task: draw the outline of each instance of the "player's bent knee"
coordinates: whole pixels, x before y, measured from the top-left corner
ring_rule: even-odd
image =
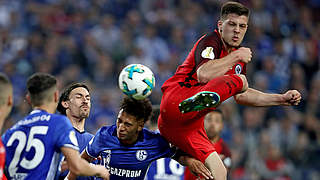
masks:
[[[206,166],[210,171],[215,180],[226,180],[227,176],[227,170],[224,165],[221,159],[217,153],[218,152],[213,152],[206,158],[205,163]]]
[[[246,91],[248,88],[248,83],[247,79],[245,75],[240,74],[239,77],[241,78],[243,85],[242,92]]]

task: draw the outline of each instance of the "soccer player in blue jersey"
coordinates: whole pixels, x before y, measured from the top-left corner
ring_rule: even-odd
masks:
[[[170,158],[161,158],[151,163],[151,164],[148,170],[145,180],[165,180],[169,179],[176,180],[184,180],[184,175],[185,167],[180,164],[175,160]],[[152,131],[159,132],[157,122],[160,111],[159,107],[158,109],[153,107],[153,113],[152,117],[146,124],[147,128]]]
[[[66,158],[69,170],[78,175],[95,176],[100,176],[106,179],[110,178],[106,167],[95,165],[91,165],[84,160],[80,158],[78,150],[78,145],[74,130],[69,120],[65,116],[53,114],[56,110],[59,97],[58,94],[56,78],[48,74],[41,73],[37,73],[28,78],[27,85],[28,93],[26,98],[33,108],[32,112],[23,119],[19,121],[4,134],[2,138],[5,145],[7,154],[6,159],[6,165],[9,179],[22,179],[29,180],[54,179],[58,167],[61,151]]]
[[[83,151],[93,137],[91,133],[86,132],[84,127],[85,125],[85,121],[88,117],[90,113],[91,103],[90,92],[89,88],[86,84],[82,83],[73,83],[66,88],[60,96],[58,105],[57,109],[61,114],[66,115],[71,122],[72,125],[75,130],[77,139],[78,140],[79,150],[80,154]],[[68,171],[64,171],[59,175],[59,179],[64,179],[68,173]],[[79,177],[76,179],[87,179],[87,177]]]
[[[12,85],[9,79],[5,74],[1,73],[0,74],[0,119],[0,131],[6,118],[11,111],[13,104],[13,90]],[[7,179],[4,173],[5,159],[5,148],[1,140],[0,141],[0,179],[3,180],[7,180]]]
[[[142,100],[136,100],[126,97],[125,97],[121,103],[116,125],[109,126],[105,126],[98,130],[94,138],[90,142],[82,154],[82,157],[90,162],[95,158],[101,156],[102,158],[101,163],[109,170],[110,176],[110,180],[128,179],[143,180],[151,162],[164,157],[172,157],[175,155],[175,151],[170,146],[168,142],[158,133],[152,132],[144,128],[144,124],[150,118],[152,111],[152,106],[150,100],[146,99]],[[204,164],[197,160],[188,156],[180,155],[176,154],[176,158],[181,164],[186,165],[191,168],[194,173],[202,175],[208,179],[212,177],[208,169],[205,168]],[[71,180],[75,178],[75,177],[72,173],[68,175],[68,179]]]

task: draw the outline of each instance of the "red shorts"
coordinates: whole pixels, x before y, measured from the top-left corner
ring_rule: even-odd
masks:
[[[237,75],[226,75],[212,79],[206,84],[198,86],[193,86],[189,88],[184,86],[182,88],[177,82],[175,86],[167,87],[163,93],[160,108],[160,115],[158,121],[158,125],[160,132],[168,141],[182,150],[203,162],[215,150],[207,136],[204,127],[204,115],[216,108],[210,108],[197,112],[190,112],[182,114],[179,110],[178,106],[180,102],[202,91],[207,91],[216,92],[220,97],[220,103],[221,103],[230,97],[242,91],[243,84],[241,78]]]

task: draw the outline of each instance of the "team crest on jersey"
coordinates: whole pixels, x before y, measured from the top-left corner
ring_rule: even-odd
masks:
[[[235,68],[235,73],[237,74],[241,74],[242,70],[242,66],[239,64],[237,64]]]
[[[201,52],[201,56],[204,58],[210,59],[214,59],[215,57],[213,50],[213,47],[207,47]]]
[[[136,152],[136,156],[137,160],[142,161],[146,159],[148,155],[146,150],[139,150]]]

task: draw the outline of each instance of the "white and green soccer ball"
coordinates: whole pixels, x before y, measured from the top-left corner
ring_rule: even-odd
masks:
[[[119,81],[119,87],[122,91],[122,92],[128,96],[137,100],[141,100],[149,96],[155,86],[155,80],[153,72],[147,67],[141,64],[131,64],[127,66],[120,72],[118,83]]]

